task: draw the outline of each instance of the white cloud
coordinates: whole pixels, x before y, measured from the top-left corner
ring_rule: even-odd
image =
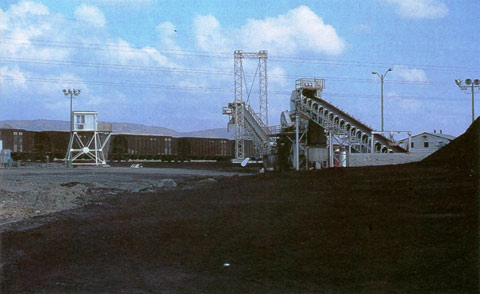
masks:
[[[158,32],[160,44],[162,48],[173,49],[178,49],[176,50],[182,49],[175,43],[174,39],[176,34],[177,34],[175,26],[170,22],[163,22],[156,27],[157,32]]]
[[[263,20],[249,20],[245,26],[241,28],[240,34],[244,46],[251,48],[263,48],[277,53],[280,52],[288,54],[303,50],[331,55],[339,55],[345,50],[345,42],[338,36],[334,27],[324,23],[322,18],[306,6],[300,6],[291,10],[286,13],[275,18],[267,18]]]
[[[108,103],[109,99],[106,98],[101,96],[93,95],[89,95],[91,96],[88,96],[84,104],[88,106],[96,108],[97,107],[104,104]]]
[[[243,27],[229,31],[223,29],[217,19],[213,15],[197,16],[194,20],[194,30],[196,45],[203,50],[220,51],[224,51],[229,52],[240,48],[247,51],[267,50],[272,53],[292,54],[305,51],[330,55],[340,55],[345,49],[346,45],[344,40],[338,36],[334,27],[324,23],[322,19],[309,8],[304,5],[289,11],[285,14],[260,20],[249,19]]]
[[[2,66],[4,67],[0,67],[0,85],[4,86],[6,84],[13,85],[11,86],[25,88],[26,84],[26,78],[24,74],[19,70],[18,66],[14,66],[13,68],[10,68],[6,66]]]
[[[73,98],[73,109],[82,109],[90,95],[93,95],[84,80],[76,74],[62,72],[64,73],[59,73],[49,74],[42,78],[47,82],[36,83],[35,86],[42,95],[41,96],[42,104],[48,109],[59,113],[63,113],[69,109],[70,100],[70,96],[66,96],[62,93],[62,89],[80,89],[81,91],[79,96]]]
[[[8,16],[1,8],[0,10],[0,31],[7,30],[8,28],[8,23],[9,21]]]
[[[393,91],[390,91],[385,94],[385,97],[391,99],[388,106],[390,110],[400,109],[404,111],[409,113],[413,113],[420,109],[422,105],[421,106],[421,102],[416,99],[408,99],[408,97],[400,97],[397,93]],[[399,111],[395,111],[396,114]]]
[[[30,40],[38,39],[42,39],[55,41],[62,38],[65,25],[65,18],[57,14],[50,14],[47,7],[39,3],[27,1],[22,2],[12,5],[5,11],[0,13],[0,29],[7,28],[2,37],[10,41],[0,45],[0,55],[12,58],[23,58],[28,59],[43,60],[51,58],[63,58],[68,55],[69,49],[52,46],[39,46]]]
[[[49,13],[49,8],[44,5],[40,3],[29,1],[22,1],[12,6],[11,6],[9,10],[10,13],[15,16],[19,16],[23,17],[29,14],[34,15],[48,15]]]
[[[44,80],[50,82],[43,83],[39,83],[38,87],[42,92],[54,94],[54,96],[61,94],[61,89],[67,89],[72,88],[77,89],[81,89],[81,95],[84,95],[88,90],[87,86],[83,79],[75,74],[69,73],[60,73],[56,74],[49,74],[41,78]],[[56,84],[52,87],[52,83]]]
[[[95,6],[91,6],[84,4],[82,4],[75,9],[74,15],[77,20],[88,23],[96,27],[104,27],[106,22],[104,14],[96,7]]]
[[[443,1],[437,0],[386,0],[395,5],[397,9],[397,13],[401,16],[406,18],[423,19],[433,19],[445,17],[448,13],[448,9],[446,5]]]
[[[137,49],[133,47],[127,42],[121,39],[115,42],[111,41],[107,42],[106,45],[113,50],[104,51],[105,58],[112,60],[114,62],[118,62],[125,65],[129,64],[150,66],[154,65],[165,66],[174,66],[174,64],[165,56],[159,52],[156,48],[150,47],[145,47],[141,49]]]
[[[278,66],[274,66],[268,69],[269,80],[273,82],[275,84],[279,86],[286,86],[288,83],[286,76],[286,72],[285,71],[282,67]]]
[[[219,22],[214,16],[210,15],[201,15],[195,17],[193,23],[194,32],[196,44],[200,49],[207,51],[231,51],[232,45],[230,40],[228,40],[226,36],[228,33],[223,31]]]
[[[410,82],[427,82],[428,80],[425,73],[422,69],[413,68],[409,68],[406,66],[398,65],[393,66],[393,70],[392,74],[397,76],[401,78],[402,80]]]
[[[68,108],[69,101],[60,90],[64,88],[81,88],[83,93],[74,101],[74,107],[102,110],[105,115],[117,120],[144,121],[148,117],[157,124],[165,124],[178,127],[167,118],[185,115],[185,110],[176,114],[173,103],[161,118],[147,106],[138,106],[134,115],[124,116],[118,108],[126,109],[139,104],[138,99],[169,105],[172,95],[180,97],[176,101],[189,106],[196,113],[182,124],[192,123],[197,128],[202,128],[195,121],[205,121],[204,117],[216,113],[211,123],[226,119],[214,111],[232,97],[232,76],[233,50],[238,49],[248,51],[269,50],[269,54],[283,53],[287,54],[314,53],[334,55],[342,53],[346,44],[336,33],[334,28],[324,23],[320,17],[304,5],[282,15],[261,20],[248,20],[245,24],[233,28],[228,23],[223,27],[213,15],[204,15],[195,17],[192,29],[195,34],[193,42],[181,47],[176,43],[191,32],[175,32],[175,22],[160,21],[156,28],[157,43],[139,46],[132,42],[124,40],[108,31],[87,26],[73,22],[61,14],[50,12],[44,7],[27,2],[11,6],[5,11],[8,28],[0,32],[12,41],[0,47],[0,55],[14,59],[23,59],[18,63],[18,73],[12,71],[13,67],[9,68],[10,75],[20,75],[23,71],[25,79],[17,79],[18,86],[27,83],[23,90],[32,101],[31,108],[45,109],[45,116],[63,116]],[[106,25],[106,18],[97,7],[101,7],[96,1],[78,1],[75,17],[89,22],[99,28]],[[269,62],[269,89],[276,91],[290,86],[292,81],[285,78],[285,69]],[[213,52],[228,52],[227,58],[201,58],[187,54],[178,58],[157,48],[180,50],[203,50]],[[173,85],[186,88],[200,87],[206,90],[186,92],[181,89],[163,89],[161,85]],[[18,97],[26,97],[9,82],[5,80],[6,90]],[[245,68],[249,85],[256,69],[246,60]],[[271,94],[268,99],[280,101],[288,107],[288,100],[278,94]],[[131,84],[160,85],[154,89],[127,86]],[[279,116],[273,105],[270,118]],[[164,70],[173,67],[193,70]],[[33,13],[47,13],[46,16],[37,17]],[[209,92],[207,88],[217,88],[221,90]],[[125,87],[113,87],[123,82]],[[100,107],[113,101],[110,107]],[[117,89],[127,92],[114,94]],[[257,93],[255,84],[251,93]],[[8,114],[7,108],[3,108],[3,113]],[[1,75],[7,75],[2,67]]]
[[[11,41],[0,46],[0,55],[9,57],[10,58],[20,58],[40,60],[55,59],[63,58],[67,56],[69,50],[65,48],[60,48],[45,46],[37,46],[29,39],[40,39],[49,35],[52,31],[52,25],[43,23],[36,26],[23,26],[15,25],[5,37]]]
[[[131,5],[135,6],[142,5],[149,5],[154,3],[154,0],[80,0],[88,3],[92,3],[108,5],[116,5],[114,6],[120,5],[131,6]]]

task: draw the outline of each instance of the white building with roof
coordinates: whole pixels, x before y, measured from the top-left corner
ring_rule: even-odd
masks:
[[[436,151],[450,142],[455,139],[455,136],[444,134],[441,129],[438,134],[434,129],[434,133],[425,132],[415,135],[411,137],[411,146],[410,152],[421,152],[432,153]],[[408,138],[400,140],[400,145],[406,148],[408,143]]]

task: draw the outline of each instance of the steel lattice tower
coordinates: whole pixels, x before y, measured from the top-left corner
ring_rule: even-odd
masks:
[[[234,108],[235,130],[235,156],[237,159],[241,159],[245,158],[245,148],[244,135],[245,131],[244,126],[244,118],[243,85],[243,76],[242,51],[237,49],[234,53],[234,102],[236,107]]]
[[[246,135],[245,130],[245,119],[244,115],[245,107],[249,108],[250,108],[250,99],[248,95],[247,99],[247,105],[245,106],[245,100],[243,94],[243,83],[246,81],[243,66],[243,59],[258,59],[257,69],[259,86],[259,110],[258,115],[263,124],[268,127],[268,91],[267,68],[267,58],[268,52],[264,50],[257,52],[244,52],[240,50],[234,50],[234,77],[235,107],[233,115],[235,120],[235,125],[236,129],[235,138],[236,145],[235,150],[237,160],[245,158],[245,147],[244,140]]]
[[[259,51],[258,56],[259,60],[258,61],[259,87],[259,116],[265,125],[265,126],[269,127],[268,116],[268,90],[267,67],[267,51]]]

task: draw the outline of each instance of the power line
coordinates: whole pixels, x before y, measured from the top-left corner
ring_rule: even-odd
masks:
[[[121,82],[101,81],[92,81],[72,80],[66,79],[46,78],[24,77],[15,77],[3,75],[0,75],[4,80],[18,80],[22,81],[24,80],[36,82],[49,83],[56,84],[63,83],[67,83],[79,85],[82,84],[100,86],[125,87],[152,88],[173,89],[178,90],[178,89],[190,91],[204,91],[227,92],[233,92],[233,89],[221,88],[195,87],[177,86],[172,85],[152,84],[145,84],[125,83]]]
[[[233,75],[233,72],[227,71],[222,71],[211,69],[194,69],[171,67],[140,66],[136,65],[113,64],[101,63],[70,61],[46,60],[39,60],[20,58],[15,58],[1,57],[0,55],[0,60],[7,62],[12,62],[47,65],[72,66],[78,66],[96,68],[123,69],[128,70],[153,71],[164,72],[176,72],[198,74],[229,75]],[[389,80],[388,83],[397,84],[426,85],[444,85],[444,82],[422,81],[413,81]],[[327,76],[323,78],[333,81],[364,82],[362,83],[377,83],[377,81],[370,79],[351,78],[333,77]],[[275,78],[284,78],[294,80],[298,79],[299,75],[270,74],[269,76]],[[253,74],[244,74],[248,76],[253,76]]]
[[[233,93],[233,89],[229,88],[198,87],[192,87],[158,84],[136,83],[129,83],[106,81],[87,81],[68,79],[47,78],[25,77],[15,77],[4,75],[0,75],[4,80],[25,80],[35,82],[48,83],[55,84],[66,83],[78,85],[83,84],[97,86],[119,87],[138,88],[163,89],[172,90],[195,91],[214,92]],[[326,97],[350,98],[371,99],[378,99],[378,95],[362,94],[357,94],[353,93],[349,94],[333,93],[325,93]],[[396,96],[392,97],[384,97],[387,99],[394,99],[417,100],[423,101],[424,100],[434,100],[451,101],[451,99],[439,97],[425,96]],[[291,91],[268,91],[272,94],[290,95]]]
[[[290,63],[311,64],[317,64],[339,66],[347,66],[368,67],[370,68],[380,66],[390,66],[396,62],[388,63],[369,62],[347,61],[349,60],[341,61],[337,61],[325,59],[307,59],[303,58],[289,57],[281,58],[273,56],[271,59],[273,61]],[[402,64],[402,66],[411,67],[416,67],[433,71],[454,72],[470,70],[479,70],[480,68],[465,68],[455,67],[457,68],[449,67],[445,67],[428,65],[412,64]]]
[[[13,38],[2,38],[5,40],[12,40],[28,42],[28,44],[37,43],[33,45],[52,47],[75,49],[82,49],[124,52],[135,52],[145,54],[151,54],[151,52],[146,52],[141,49],[135,49],[129,46],[110,44],[88,43],[44,40],[33,40]],[[279,56],[271,55],[270,60],[279,62],[309,64],[318,64],[342,66],[356,66],[363,67],[390,66],[396,62],[388,64],[369,61],[359,61],[345,60],[341,61],[337,60],[313,58],[305,58],[290,56]],[[228,52],[224,52],[204,51],[180,49],[152,48],[165,54],[173,55],[199,57],[224,58],[232,58],[232,54]],[[436,71],[441,71],[454,72],[470,70],[480,70],[480,68],[460,67],[452,67],[432,65],[412,64],[403,64],[404,66],[413,67],[418,67],[425,69]],[[0,41],[0,43],[13,43],[8,41]],[[22,45],[22,42],[17,42],[16,44]]]
[[[136,65],[113,64],[101,63],[85,62],[71,61],[49,60],[38,60],[32,59],[16,58],[0,57],[0,60],[7,62],[14,62],[34,64],[50,65],[71,66],[76,66],[97,68],[122,69],[148,71],[173,72],[181,72],[202,73],[209,74],[230,75],[234,73],[232,72],[221,71],[210,69],[194,69],[171,67],[140,66]]]
[[[130,46],[123,45],[91,43],[73,42],[62,41],[40,40],[34,40],[11,38],[5,37],[0,43],[8,44],[29,45],[34,44],[32,45],[57,48],[80,49],[123,52],[132,52],[144,54],[151,54],[151,52],[147,52],[142,49],[135,49]],[[181,49],[170,49],[162,48],[146,47],[166,54],[183,56],[202,57],[227,58],[232,58],[231,53],[222,53],[218,52],[216,53],[208,51],[187,50]],[[24,41],[15,43],[3,40],[11,40]]]

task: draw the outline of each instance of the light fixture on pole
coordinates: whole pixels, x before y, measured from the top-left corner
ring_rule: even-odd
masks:
[[[375,74],[380,78],[381,82],[381,130],[383,133],[384,129],[384,124],[383,107],[383,92],[384,78],[386,77],[387,73],[393,70],[392,68],[389,68],[384,74],[380,75],[380,74],[376,72],[372,72],[372,74]]]
[[[69,147],[73,141],[73,96],[78,96],[82,90],[78,89],[63,89],[63,92],[66,97],[70,96],[70,140]],[[67,166],[68,167],[72,167],[72,161],[71,159],[67,161],[68,155],[70,151],[68,149],[65,158]]]
[[[458,79],[454,81],[458,87],[466,93],[469,93],[466,91],[470,88],[471,89],[472,101],[472,124],[475,118],[474,111],[474,99],[475,87],[477,91],[480,89],[480,80],[478,79],[473,79],[475,80],[469,79],[465,79],[465,81],[462,80],[462,79]]]
[[[73,130],[73,119],[72,115],[73,111],[72,109],[73,105],[73,96],[77,96],[80,94],[81,90],[79,89],[63,89],[63,92],[66,97],[70,96],[70,132],[74,131]]]

